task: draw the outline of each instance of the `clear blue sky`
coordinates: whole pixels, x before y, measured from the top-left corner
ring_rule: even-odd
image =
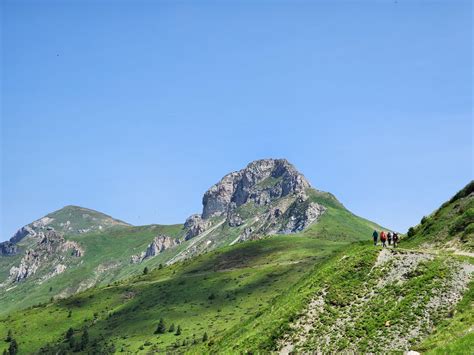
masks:
[[[202,193],[225,174],[243,167],[250,161],[266,157],[286,157],[318,188],[334,193],[352,212],[403,232],[473,179],[472,70],[472,10],[470,1],[212,1],[36,1],[3,0],[2,5],[2,163],[0,241],[9,238],[17,228],[69,203],[96,209],[135,224],[183,222],[187,216],[201,210]]]

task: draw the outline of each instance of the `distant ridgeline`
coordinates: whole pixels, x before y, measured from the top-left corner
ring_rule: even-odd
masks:
[[[0,314],[12,309],[27,306],[55,297],[65,297],[98,284],[103,284],[140,273],[144,266],[154,267],[177,262],[214,249],[247,241],[260,239],[270,235],[303,233],[323,239],[344,242],[364,239],[376,225],[352,214],[331,194],[313,189],[307,179],[285,159],[264,159],[252,162],[242,170],[228,174],[204,193],[202,213],[190,216],[182,225],[161,225],[133,226],[102,213],[82,207],[68,206],[47,215],[19,229],[9,241],[0,243],[0,302],[6,303],[0,310]],[[7,301],[16,298],[16,302]]]

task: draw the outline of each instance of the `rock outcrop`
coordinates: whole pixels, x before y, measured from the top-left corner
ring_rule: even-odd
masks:
[[[165,235],[159,235],[153,239],[153,240],[148,246],[146,250],[140,254],[131,256],[131,263],[139,263],[147,259],[154,257],[160,253],[166,250],[174,247],[181,243],[179,239],[175,239]]]
[[[211,224],[210,221],[207,221],[202,218],[200,214],[194,214],[187,219],[184,225],[186,232],[185,239],[188,240],[200,234],[206,230]]]
[[[13,266],[10,270],[9,280],[12,282],[18,282],[35,274],[41,267],[51,267],[53,276],[63,272],[66,268],[66,266],[60,263],[65,259],[62,253],[72,250],[71,256],[79,257],[83,255],[84,251],[78,243],[73,241],[66,241],[62,235],[51,229],[35,234],[40,239],[33,248],[26,250],[25,254],[21,260],[19,266]]]
[[[264,159],[252,162],[245,168],[239,171],[228,174],[206,192],[203,198],[203,210],[201,215],[193,215],[187,219],[185,224],[186,234],[186,240],[199,236],[224,219],[228,227],[235,228],[242,228],[238,241],[257,239],[264,235],[272,234],[293,233],[301,231],[317,220],[325,211],[324,206],[309,200],[307,191],[312,187],[305,177],[294,168],[286,159]]]
[[[311,186],[304,176],[295,169],[287,160],[281,159],[265,159],[252,162],[246,168],[239,171],[231,173],[223,177],[220,182],[214,185],[204,194],[202,218],[206,219],[210,217],[224,215],[228,210],[231,205],[236,208],[251,201],[258,205],[266,205],[273,200],[292,194],[302,193]]]
[[[18,253],[18,246],[13,243],[9,241],[5,241],[5,242],[0,243],[0,256],[7,256],[14,255]]]

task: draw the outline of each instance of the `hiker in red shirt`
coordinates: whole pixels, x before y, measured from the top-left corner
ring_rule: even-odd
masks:
[[[386,247],[387,236],[384,231],[381,231],[380,235],[380,239],[382,243],[382,247]]]

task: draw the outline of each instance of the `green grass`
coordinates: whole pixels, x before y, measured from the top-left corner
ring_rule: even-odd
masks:
[[[313,266],[305,276],[298,282],[286,289],[284,294],[276,298],[263,310],[252,317],[231,329],[222,337],[216,340],[215,345],[210,349],[219,352],[237,352],[241,351],[256,352],[262,351],[267,352],[276,350],[276,342],[283,334],[289,330],[288,326],[290,322],[297,318],[301,313],[310,299],[327,285],[323,280],[337,272],[340,259],[348,253],[356,254],[363,250],[362,257],[362,262],[371,265],[375,260],[376,254],[374,250],[359,246],[351,246],[346,248],[334,255]],[[346,279],[347,273],[342,277],[342,282],[359,284],[356,276]],[[335,289],[332,297],[346,297]],[[347,269],[351,266],[352,257],[347,259]],[[357,274],[349,273],[349,276]]]
[[[11,327],[22,353],[30,353],[48,344],[57,349],[62,347],[61,339],[69,326],[74,327],[78,340],[83,329],[87,326],[92,342],[97,341],[102,350],[112,343],[117,350],[123,348],[129,351],[136,351],[143,347],[150,350],[172,349],[176,341],[187,340],[188,344],[179,350],[199,348],[202,335],[207,331],[210,341],[216,341],[228,330],[245,322],[250,318],[266,309],[276,298],[287,294],[288,286],[297,283],[305,274],[308,269],[312,269],[328,257],[341,244],[304,237],[280,236],[257,241],[244,243],[206,254],[191,260],[168,267],[153,270],[149,274],[115,283],[107,287],[96,288],[60,301],[22,311],[13,312],[0,322],[0,334],[5,334]],[[169,333],[158,335],[153,334],[160,317],[169,325],[173,323],[182,327],[182,334],[178,336]],[[198,344],[191,345],[194,337]],[[67,317],[69,311],[73,312],[71,318]]]
[[[53,219],[54,220],[47,225],[58,231],[67,235],[78,234],[82,230],[99,231],[99,225],[103,231],[104,230],[111,228],[123,227],[129,225],[121,220],[115,219],[108,215],[94,210],[82,207],[69,205],[71,206],[66,206],[45,216]]]
[[[338,206],[327,205],[326,210],[323,214],[318,222],[308,227],[302,234],[320,239],[351,242],[356,241],[370,240],[374,229],[380,230],[382,229],[386,229],[374,223],[357,216],[345,209]],[[319,201],[315,198],[315,202]]]
[[[39,271],[25,282],[20,282],[12,289],[7,292],[0,293],[0,315],[5,314],[13,310],[27,307],[49,301],[51,297],[60,294],[69,294],[95,284],[104,285],[119,279],[140,274],[145,266],[153,267],[165,262],[174,255],[174,251],[166,251],[158,256],[144,263],[138,264],[130,264],[130,255],[142,253],[155,235],[164,234],[174,237],[182,234],[182,225],[165,226],[154,225],[150,226],[115,228],[105,232],[71,236],[67,239],[79,241],[85,252],[82,258],[64,258],[68,268],[65,272],[39,284],[39,279],[43,274]],[[0,258],[0,268],[5,275],[10,266],[18,264],[21,255]],[[183,249],[185,244],[178,247]]]
[[[299,234],[274,236],[229,246],[225,246],[237,237],[240,229],[222,225],[212,237],[218,249],[163,268],[158,267],[187,247],[191,240],[140,264],[130,264],[130,255],[142,253],[155,235],[183,236],[183,225],[112,228],[105,232],[71,236],[67,238],[80,242],[85,249],[85,257],[70,261],[70,268],[64,273],[41,284],[20,283],[15,289],[0,295],[0,338],[11,329],[22,353],[69,351],[71,346],[63,340],[68,327],[74,328],[73,340],[78,344],[86,328],[90,339],[82,351],[103,353],[122,352],[238,353],[245,352],[266,353],[277,349],[277,340],[290,330],[289,324],[301,315],[310,299],[324,290],[327,303],[315,331],[326,331],[350,303],[373,286],[378,276],[371,272],[379,249],[370,246],[372,231],[382,227],[352,214],[330,194],[311,189],[310,200],[324,205],[327,209],[318,222]],[[361,352],[381,352],[372,342],[388,320],[409,325],[413,322],[412,313],[422,312],[432,290],[440,286],[440,282],[446,275],[445,256],[442,252],[435,260],[421,264],[414,275],[402,285],[383,288],[376,297],[368,301],[362,313],[358,313],[353,328],[345,331],[344,339],[333,343],[327,350],[333,352],[340,351],[355,343]],[[459,353],[473,346],[472,334],[466,330],[473,324],[471,283],[470,289],[450,319],[436,319],[437,331],[417,345],[420,350],[438,353]],[[467,230],[472,200],[466,193],[443,207],[416,229],[416,235],[403,242],[404,247],[417,248],[427,237],[441,240],[453,229],[458,237]],[[65,299],[49,302],[50,297],[60,291],[74,292],[86,280],[100,285]],[[161,317],[169,325],[181,326],[182,333],[153,334]],[[259,211],[253,204],[241,206],[239,212],[249,218]],[[16,257],[0,259],[0,270],[5,270]],[[309,351],[315,347],[315,339],[310,337],[304,347]],[[0,351],[8,347],[8,343],[0,342]],[[142,275],[145,265],[151,271],[146,275]],[[208,334],[208,341],[202,342],[203,333]],[[460,219],[452,218],[454,214],[465,217]]]
[[[418,226],[414,227],[405,239],[407,245],[413,247],[418,247],[425,246],[441,248],[448,247],[455,247],[459,249],[470,251],[474,251],[474,182],[470,182],[467,186],[455,195],[452,199],[445,203],[438,209],[429,216],[423,218]]]
[[[0,337],[11,329],[22,353],[27,354],[43,348],[51,351],[68,350],[70,346],[63,340],[68,327],[73,327],[75,341],[79,342],[84,330],[88,330],[90,341],[84,351],[106,353],[114,351],[138,352],[239,353],[243,352],[266,353],[277,349],[277,340],[290,329],[288,324],[301,315],[312,296],[325,292],[326,310],[319,318],[315,334],[330,327],[349,304],[373,287],[386,270],[372,271],[379,249],[370,245],[370,241],[352,244],[302,236],[276,236],[219,249],[168,267],[151,269],[150,274],[136,276],[101,287],[91,289],[66,299],[11,313],[0,321]],[[370,300],[359,313],[354,313],[356,321],[351,330],[344,329],[343,341],[333,342],[327,351],[342,351],[351,343],[356,343],[360,352],[379,351],[371,342],[389,319],[393,325],[401,322],[408,327],[414,320],[412,315],[423,311],[431,291],[440,285],[439,281],[446,277],[445,256],[440,256],[431,261],[422,263],[402,286],[392,285],[379,290],[377,296]],[[416,349],[438,353],[454,352],[461,353],[472,346],[472,334],[466,332],[472,321],[472,282],[469,292],[458,306],[453,319],[436,319],[437,331]],[[182,328],[180,336],[173,333],[153,334],[161,317],[168,327],[173,324]],[[315,347],[310,337],[304,348],[309,351]],[[208,341],[202,342],[203,333],[208,333]],[[6,347],[8,343],[0,343],[0,352]]]

